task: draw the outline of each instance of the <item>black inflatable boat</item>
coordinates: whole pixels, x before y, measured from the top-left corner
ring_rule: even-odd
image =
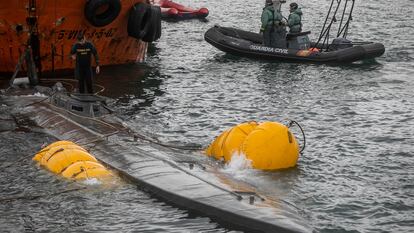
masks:
[[[318,45],[308,41],[307,36],[311,32],[305,32],[287,35],[287,48],[276,48],[264,46],[262,37],[260,34],[227,27],[214,26],[205,33],[205,40],[216,48],[233,55],[257,59],[285,61],[302,62],[333,63],[349,63],[361,60],[376,58],[382,55],[385,51],[384,45],[380,43],[365,42],[355,43],[345,40],[334,40],[330,45]]]

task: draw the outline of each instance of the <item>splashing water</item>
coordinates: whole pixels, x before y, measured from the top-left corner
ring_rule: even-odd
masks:
[[[99,180],[96,178],[88,178],[90,179],[85,179],[85,180],[81,182],[84,184],[90,186],[96,186],[104,184]]]
[[[248,159],[247,158],[245,154],[241,153],[240,154],[236,152],[232,155],[230,162],[227,165],[226,163],[225,169],[228,169],[229,171],[234,170],[236,171],[241,170],[251,169],[252,167],[252,161]]]

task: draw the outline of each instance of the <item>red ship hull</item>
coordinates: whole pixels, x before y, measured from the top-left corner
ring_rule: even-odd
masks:
[[[95,27],[89,22],[85,16],[85,0],[58,1],[54,0],[36,0],[38,32],[40,43],[40,61],[43,72],[70,69],[74,68],[74,63],[70,56],[70,51],[79,33],[85,33],[89,41],[92,41],[96,47],[100,58],[101,65],[110,65],[131,63],[143,61],[145,57],[147,48],[147,43],[128,36],[127,28],[129,11],[136,3],[146,2],[141,0],[120,1],[121,5],[121,9],[119,14],[112,22],[105,26],[99,27]],[[27,22],[29,1],[27,0],[16,0],[10,1],[0,0],[0,73],[9,73],[14,72],[19,58],[25,50],[28,38],[29,26]]]

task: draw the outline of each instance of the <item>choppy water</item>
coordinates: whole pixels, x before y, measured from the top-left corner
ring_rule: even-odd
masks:
[[[383,57],[371,62],[340,66],[266,62],[233,57],[219,51],[203,41],[203,33],[214,24],[238,27],[254,31],[258,31],[262,2],[253,0],[223,1],[194,1],[185,0],[181,3],[197,6],[208,6],[211,12],[208,22],[192,21],[163,23],[163,38],[152,47],[146,64],[106,69],[98,81],[108,88],[104,94],[117,99],[122,116],[132,127],[156,134],[160,140],[172,143],[195,143],[206,145],[223,130],[238,123],[250,120],[256,121],[294,119],[303,125],[307,134],[307,148],[296,169],[282,172],[261,172],[249,170],[224,170],[249,183],[268,195],[278,197],[295,204],[305,218],[319,232],[414,232],[414,224],[414,82],[413,78],[414,66],[414,2],[409,0],[383,1],[357,1],[350,38],[383,42],[387,50]],[[224,232],[229,230],[205,218],[189,216],[187,212],[169,206],[152,198],[131,184],[121,182],[116,188],[94,188],[30,200],[17,200],[0,204],[0,225],[5,232],[38,231],[107,232]],[[46,135],[34,132],[14,131],[0,133],[0,174],[1,196],[49,194],[84,185],[67,183],[36,167],[29,158],[42,143],[54,140]],[[330,1],[300,0],[304,13],[304,27],[318,34]],[[3,120],[2,125],[10,124]]]

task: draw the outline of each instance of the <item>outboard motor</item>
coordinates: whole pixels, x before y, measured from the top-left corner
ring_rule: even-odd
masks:
[[[353,47],[352,41],[349,40],[345,38],[335,38],[332,42],[331,46],[330,44],[329,47],[329,51],[334,51],[348,48]]]
[[[291,33],[287,34],[287,38],[288,48],[291,49],[304,50],[308,50],[310,47],[310,40],[308,36],[311,32],[310,31],[306,31],[306,32],[295,33]]]

